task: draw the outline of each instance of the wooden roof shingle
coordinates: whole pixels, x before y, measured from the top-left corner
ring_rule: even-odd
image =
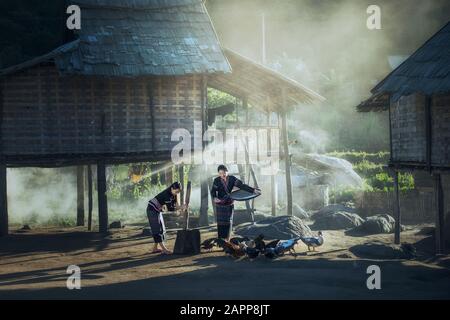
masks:
[[[372,97],[360,104],[357,108],[360,111],[372,111],[388,108],[389,99],[380,100],[379,97],[389,95],[392,101],[396,101],[402,96],[406,96],[415,93],[421,93],[427,95],[441,94],[450,92],[450,21],[407,59],[376,86],[371,91]],[[380,106],[380,101],[388,101],[384,106]]]
[[[70,3],[79,5],[81,9],[81,30],[77,30],[78,41],[72,43],[69,50],[64,50],[67,44],[53,51],[53,57],[61,73],[70,74],[110,76],[180,75],[191,74],[202,74],[220,72],[232,72],[229,64],[222,51],[221,46],[203,2],[198,0],[74,0]],[[13,70],[18,70],[17,66],[0,71],[0,75]]]

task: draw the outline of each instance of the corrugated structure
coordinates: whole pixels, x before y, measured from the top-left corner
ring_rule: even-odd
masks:
[[[436,252],[443,252],[445,247],[444,242],[450,249],[450,207],[443,197],[450,198],[450,190],[448,184],[443,183],[450,169],[450,21],[372,90],[372,96],[357,107],[360,112],[377,111],[388,111],[390,124],[390,149],[391,156],[389,165],[393,170],[397,190],[398,188],[398,171],[403,170],[426,170],[429,174],[430,184],[434,185],[434,192],[436,211]],[[397,222],[401,218],[398,211]],[[395,240],[399,240],[399,232]]]

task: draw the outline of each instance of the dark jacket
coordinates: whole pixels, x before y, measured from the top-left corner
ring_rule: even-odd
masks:
[[[211,194],[212,198],[217,198],[223,201],[219,205],[229,205],[233,204],[233,200],[228,196],[232,191],[234,187],[253,193],[255,189],[245,184],[240,180],[234,176],[230,175],[227,178],[226,184],[220,177],[216,177],[213,182],[211,190]]]
[[[169,187],[157,195],[156,195],[154,199],[158,200],[157,201],[161,206],[166,205],[168,211],[174,211],[176,207],[177,203],[177,197],[172,194],[171,191],[171,187]],[[161,212],[161,208],[158,208],[151,204],[153,199],[149,201],[149,205],[151,205],[156,209]]]

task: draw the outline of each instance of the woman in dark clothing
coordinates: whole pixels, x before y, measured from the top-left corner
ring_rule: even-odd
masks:
[[[230,199],[230,194],[233,190],[234,187],[253,193],[259,194],[260,191],[245,184],[234,176],[228,176],[228,169],[223,165],[218,166],[218,172],[219,176],[214,179],[211,191],[211,195],[216,207],[218,237],[229,241],[231,233],[234,208],[234,200]]]
[[[156,253],[160,252],[164,254],[171,254],[172,252],[168,250],[164,243],[165,237],[165,227],[162,212],[165,205],[167,211],[174,211],[181,208],[177,205],[177,195],[181,192],[181,187],[179,183],[175,182],[148,202],[147,210],[147,214],[150,226],[155,243],[153,248],[152,253]],[[158,250],[158,244],[162,248]]]

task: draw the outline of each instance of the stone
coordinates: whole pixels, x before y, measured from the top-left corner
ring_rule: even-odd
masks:
[[[313,225],[312,224],[312,229],[317,230],[330,230],[351,229],[360,226],[365,220],[355,213],[351,213],[343,211],[339,211],[334,213],[326,215],[321,215],[317,217],[315,215],[315,221]]]
[[[416,256],[416,252],[414,246],[410,244],[395,245],[393,244],[387,244],[379,242],[375,242],[371,243],[367,243],[353,246],[348,250],[356,256],[361,258],[376,259],[412,259]]]
[[[293,216],[278,216],[274,217],[269,217],[252,224],[247,223],[236,227],[235,233],[241,236],[245,236],[253,239],[261,234],[265,235],[265,239],[275,239],[286,240],[301,236],[311,236],[312,234],[310,229],[300,218]]]
[[[122,221],[116,221],[112,222],[109,226],[110,229],[120,229],[124,227],[121,222]]]
[[[313,218],[316,218],[326,216],[339,212],[357,213],[356,209],[352,207],[347,206],[343,204],[332,204],[322,208],[313,215]]]
[[[361,225],[356,227],[348,232],[346,233],[349,235],[355,235],[362,234],[360,235],[383,234],[389,234],[395,232],[395,219],[391,216],[387,214],[378,215],[367,217],[365,221]],[[401,228],[404,229],[403,225]]]

